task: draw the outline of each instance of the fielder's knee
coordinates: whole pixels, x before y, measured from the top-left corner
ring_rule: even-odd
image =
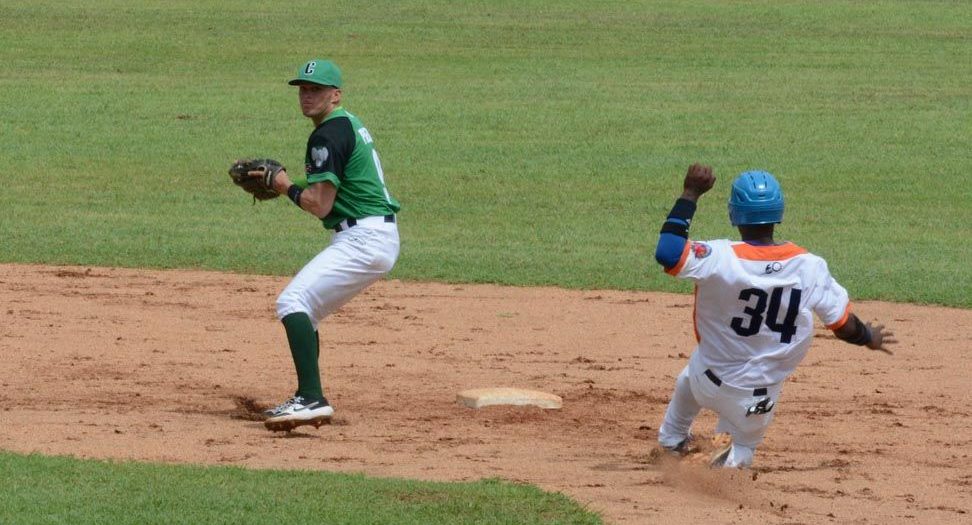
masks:
[[[276,305],[276,313],[279,320],[281,320],[288,315],[300,312],[304,313],[313,318],[311,314],[312,310],[301,298],[298,294],[286,290],[277,298]]]

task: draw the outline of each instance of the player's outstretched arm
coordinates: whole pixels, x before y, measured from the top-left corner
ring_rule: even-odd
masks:
[[[656,248],[655,257],[657,262],[667,269],[675,267],[680,260],[688,238],[688,230],[696,209],[696,203],[700,196],[713,187],[715,180],[711,167],[699,164],[694,164],[689,167],[683,183],[683,194],[676,202],[662,227]]]
[[[835,335],[840,339],[855,345],[865,346],[870,349],[882,351],[888,354],[894,354],[887,346],[898,343],[892,331],[886,329],[883,324],[878,324],[864,323],[855,314],[850,314],[846,323],[842,326],[834,330]]]

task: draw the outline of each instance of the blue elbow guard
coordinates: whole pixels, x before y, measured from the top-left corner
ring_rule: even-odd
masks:
[[[655,254],[656,261],[666,268],[671,268],[677,265],[682,255],[687,239],[681,236],[671,233],[664,232],[660,234]]]
[[[696,202],[682,198],[678,198],[661,229],[658,243],[656,248],[655,257],[658,263],[662,265],[667,269],[676,266],[681,258],[688,236],[688,232],[691,221],[696,209]]]

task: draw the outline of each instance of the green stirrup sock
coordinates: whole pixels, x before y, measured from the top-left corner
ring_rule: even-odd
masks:
[[[298,384],[296,395],[309,399],[320,399],[324,397],[322,389],[318,361],[318,343],[317,334],[308,315],[302,311],[285,316],[282,320],[286,332],[297,374]]]

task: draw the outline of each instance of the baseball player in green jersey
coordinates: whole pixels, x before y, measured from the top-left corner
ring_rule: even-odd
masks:
[[[284,326],[297,374],[297,389],[293,397],[267,412],[266,427],[271,430],[289,430],[302,425],[319,425],[329,419],[334,412],[324,395],[319,368],[319,341],[317,329],[320,321],[391,270],[398,257],[400,242],[395,216],[401,206],[390,194],[385,184],[381,164],[371,135],[359,119],[342,106],[342,76],[338,67],[329,60],[313,59],[301,66],[290,85],[297,86],[301,112],[316,126],[307,141],[304,175],[288,175],[284,170],[274,177],[272,183],[275,190],[288,196],[299,208],[320,219],[324,227],[334,231],[329,246],[303,267],[277,299],[276,311]]]

